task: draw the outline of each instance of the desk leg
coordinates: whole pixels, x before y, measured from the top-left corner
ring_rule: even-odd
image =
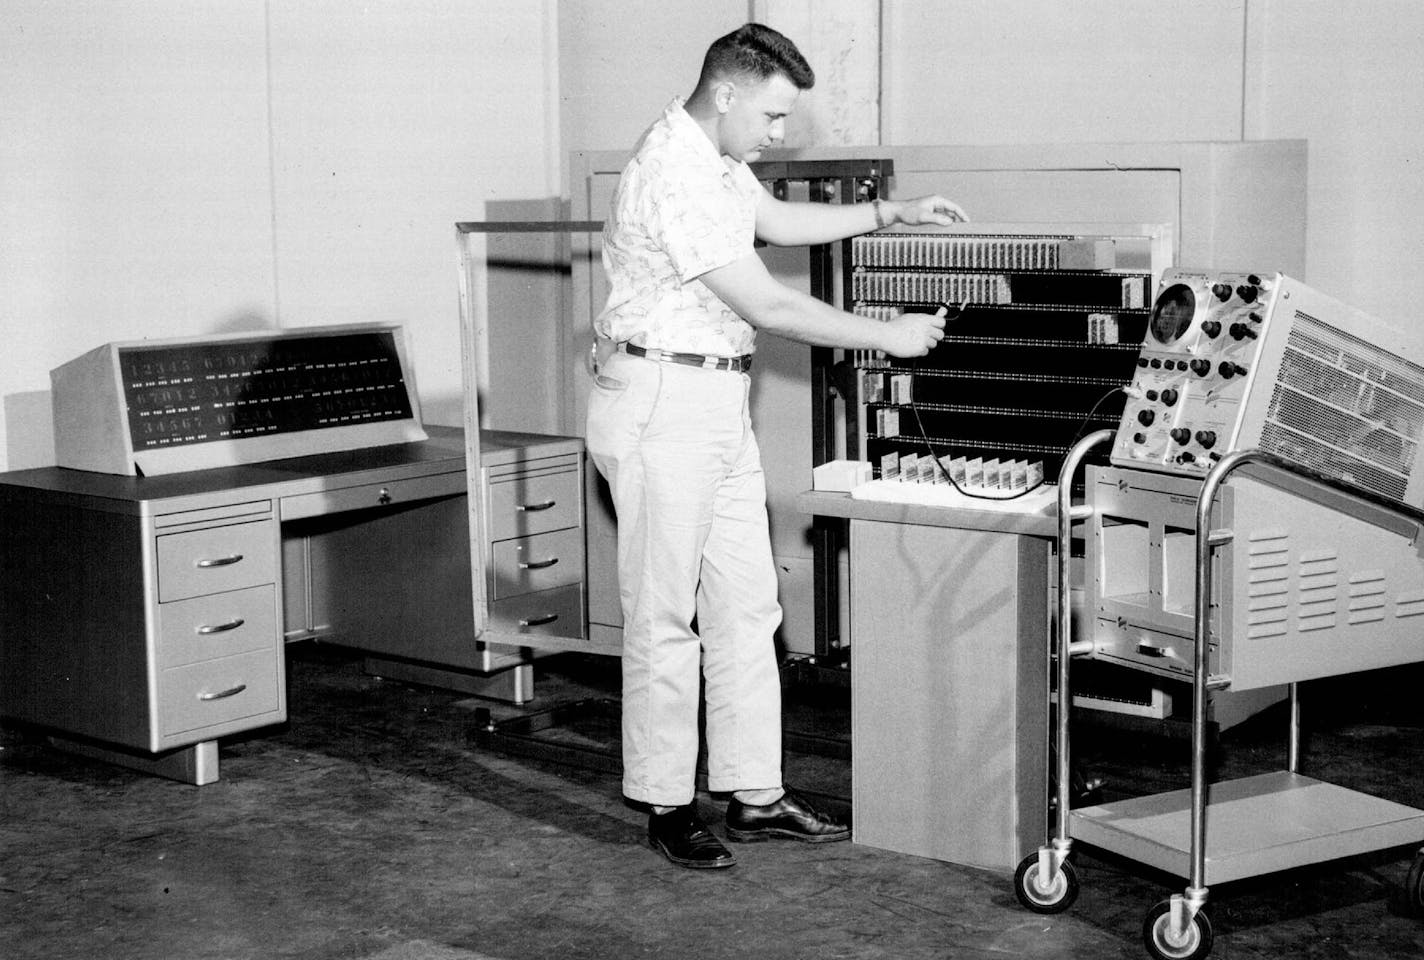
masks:
[[[47,741],[57,749],[131,769],[148,774],[195,785],[205,785],[219,780],[219,765],[218,742],[214,740],[201,742],[188,747],[159,754],[147,754],[51,735]]]
[[[853,839],[872,846],[958,863],[1009,871],[1043,840],[1047,823],[1047,682],[1048,578],[1052,543],[1046,538],[852,519],[850,533]]]

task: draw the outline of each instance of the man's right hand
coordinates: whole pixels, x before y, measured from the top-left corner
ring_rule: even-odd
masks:
[[[943,339],[946,317],[930,314],[906,313],[884,324],[882,350],[896,357],[906,358],[924,356]]]

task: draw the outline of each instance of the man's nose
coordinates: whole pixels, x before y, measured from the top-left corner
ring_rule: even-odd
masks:
[[[785,127],[785,123],[783,119],[778,119],[773,121],[770,127],[769,134],[770,139],[774,141],[781,141],[784,139]]]

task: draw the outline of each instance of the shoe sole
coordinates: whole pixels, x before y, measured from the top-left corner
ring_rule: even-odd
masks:
[[[728,827],[726,831],[729,841],[744,843],[761,842],[779,838],[790,839],[807,843],[825,843],[842,841],[850,838],[850,829],[839,832],[819,835],[810,835],[780,828],[767,828],[749,831]]]
[[[671,863],[690,869],[701,869],[706,870],[725,869],[735,866],[737,861],[731,857],[724,860],[710,861],[703,861],[691,860],[674,856],[667,848],[655,841],[649,840],[650,847],[665,856]]]

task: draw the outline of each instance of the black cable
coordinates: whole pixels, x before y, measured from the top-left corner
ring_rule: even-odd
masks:
[[[1025,496],[1048,484],[1046,476],[1024,490],[1007,496],[996,496],[971,493],[958,484],[942,462],[922,423],[917,406],[912,400],[909,405],[914,417],[920,438],[925,444],[934,462],[936,469],[956,491],[967,498],[999,502],[1014,500]],[[1125,390],[1126,386],[1118,386],[1111,389],[1101,396],[1085,416],[1068,447],[1072,448],[1079,440],[1102,404],[1116,393]],[[946,317],[946,327],[950,321],[959,320],[968,304],[967,300],[958,306],[943,302],[935,314]],[[915,373],[919,373],[919,358],[914,358],[908,363]]]

